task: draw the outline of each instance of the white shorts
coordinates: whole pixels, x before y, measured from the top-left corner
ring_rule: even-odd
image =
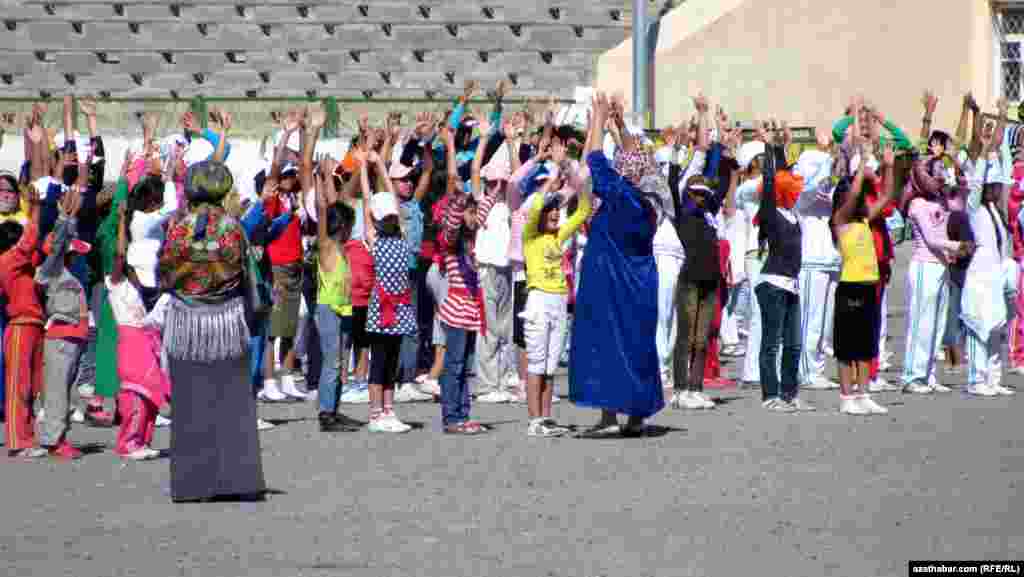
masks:
[[[521,316],[524,320],[524,332],[528,364],[528,373],[534,375],[555,375],[563,349],[565,334],[567,330],[567,295],[548,293],[534,289],[529,292],[525,309]]]

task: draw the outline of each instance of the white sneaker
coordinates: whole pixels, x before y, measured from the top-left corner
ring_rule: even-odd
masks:
[[[394,401],[397,403],[403,403],[424,402],[433,401],[433,395],[420,391],[414,383],[406,383],[401,385],[394,395]]]
[[[553,426],[546,420],[542,418],[531,420],[527,430],[527,436],[532,437],[556,437],[564,435],[569,430],[561,427]]]
[[[1007,388],[1001,385],[996,385],[991,388],[998,394],[1004,396],[1011,396],[1015,394],[1014,390]]]
[[[707,409],[712,409],[716,407],[716,403],[707,395],[702,391],[698,392],[694,392],[692,396],[699,400],[703,404],[702,408]]]
[[[893,391],[899,391],[900,389],[898,386],[888,383],[883,377],[879,376],[868,384],[868,388],[869,392],[875,393]]]
[[[36,420],[40,421],[44,420],[45,416],[45,412],[43,407],[40,407],[36,412]]]
[[[772,412],[787,413],[792,413],[796,411],[795,407],[779,398],[772,398],[762,402],[762,407]]]
[[[908,385],[903,388],[904,393],[919,394],[931,394],[933,391],[932,387],[918,383],[913,383]]]
[[[441,388],[438,380],[434,379],[426,378],[419,382],[419,390],[424,393],[432,395],[434,397],[441,397]]]
[[[975,396],[980,396],[989,397],[998,396],[999,394],[995,389],[985,384],[978,384],[976,385],[968,385],[967,390],[968,393]]]
[[[340,402],[346,404],[369,404],[369,393],[368,388],[361,388],[363,387],[356,388],[354,387],[344,391],[340,398]]]
[[[298,380],[295,373],[287,373],[282,375],[280,380],[281,386],[281,392],[290,397],[296,398],[304,400],[309,400],[309,392],[298,386]]]
[[[788,404],[797,412],[816,412],[816,407],[804,401],[797,397],[791,400]]]
[[[697,393],[690,391],[676,392],[678,399],[674,399],[674,406],[681,409],[696,410],[701,410],[715,407],[712,401],[710,408],[707,404],[704,399],[700,397]]]
[[[846,396],[840,395],[840,413],[852,415],[865,415],[870,414],[870,410],[863,403],[859,402],[859,398],[855,396]]]
[[[155,427],[160,428],[170,426],[172,422],[171,419],[167,418],[162,415],[158,414],[155,421]]]
[[[397,417],[392,414],[385,414],[371,420],[368,426],[368,431],[375,433],[394,433],[396,434],[405,433],[412,429],[411,427],[401,422]]]
[[[497,390],[476,397],[476,402],[490,404],[502,404],[511,402],[511,399],[509,395],[503,391]]]
[[[83,411],[79,408],[75,408],[71,413],[70,418],[71,422],[76,423],[85,423],[85,417]]]
[[[945,393],[952,392],[952,389],[949,387],[935,381],[930,387],[933,392],[941,393]]]
[[[280,382],[274,378],[273,378],[263,380],[263,388],[258,395],[258,399],[262,401],[279,402],[286,400],[288,397],[280,389]]]
[[[160,455],[159,451],[147,447],[143,447],[123,456],[126,459],[136,461],[142,461],[156,459]]]
[[[258,431],[263,431],[270,430],[276,428],[276,425],[265,420],[261,418],[258,418],[257,423],[257,427]]]
[[[861,406],[865,408],[870,414],[888,414],[888,409],[874,401],[868,394],[862,394],[858,399]]]

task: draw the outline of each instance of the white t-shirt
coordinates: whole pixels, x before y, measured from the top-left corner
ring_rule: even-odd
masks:
[[[104,280],[108,291],[108,298],[116,324],[140,328],[147,327],[162,328],[170,298],[168,294],[162,295],[152,311],[147,313],[140,292],[130,281],[124,279],[119,283],[114,284],[109,276]]]
[[[505,267],[509,266],[508,252],[511,235],[511,215],[507,205],[503,201],[494,205],[488,215],[485,227],[481,227],[477,233],[475,248],[476,259],[479,263],[499,267]]]

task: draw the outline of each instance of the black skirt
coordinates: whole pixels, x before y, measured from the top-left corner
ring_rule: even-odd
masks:
[[[835,293],[834,334],[834,344],[835,358],[840,362],[870,361],[878,356],[879,348],[880,317],[881,313],[878,300],[878,283],[859,283],[839,282]]]
[[[172,407],[174,416],[171,426],[171,496],[174,501],[187,501],[232,496],[255,496],[266,492],[257,427],[257,409],[248,375],[248,358],[242,358],[210,362],[170,359],[170,376],[174,385]]]

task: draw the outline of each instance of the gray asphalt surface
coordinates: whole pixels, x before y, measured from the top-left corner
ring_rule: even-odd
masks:
[[[961,393],[962,377],[943,377],[957,392],[940,396],[880,395],[892,411],[888,416],[855,418],[839,415],[837,391],[803,393],[820,411],[802,415],[769,414],[760,409],[758,390],[720,391],[726,403],[711,413],[687,413],[667,409],[652,420],[658,433],[650,438],[598,440],[526,438],[524,405],[474,406],[474,416],[497,427],[489,437],[451,438],[438,433],[439,405],[400,405],[399,416],[424,428],[403,436],[360,433],[323,435],[317,432],[313,404],[261,407],[262,417],[287,421],[261,436],[267,482],[276,492],[267,503],[176,505],[169,501],[168,460],[125,464],[111,453],[115,432],[78,427],[71,432],[74,443],[104,443],[107,449],[73,464],[0,458],[0,478],[5,494],[0,511],[0,573],[13,577],[212,576],[623,577],[754,574],[788,576],[906,575],[909,559],[1019,559],[1024,557],[1024,435],[1021,431],[1022,398],[971,399]],[[895,372],[903,352],[903,266],[897,272],[890,312]],[[555,408],[558,420],[586,427],[596,416],[563,402]],[[156,448],[168,448],[169,431],[158,432]],[[347,407],[350,415],[364,418],[366,406]]]

